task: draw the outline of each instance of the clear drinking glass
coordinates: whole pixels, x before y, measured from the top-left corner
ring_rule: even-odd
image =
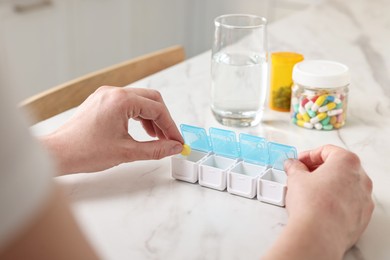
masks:
[[[224,125],[239,127],[254,126],[260,122],[264,107],[267,93],[268,79],[268,58],[266,28],[266,19],[255,15],[237,14],[221,15],[214,20],[215,26],[215,30],[214,41],[212,49],[212,58],[211,75],[212,79],[211,90],[211,109],[217,121]]]

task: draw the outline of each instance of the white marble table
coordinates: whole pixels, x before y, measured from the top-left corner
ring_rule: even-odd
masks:
[[[75,215],[92,244],[105,259],[258,259],[277,237],[287,220],[286,209],[240,197],[172,179],[170,171],[170,158],[157,161],[147,161],[124,164],[101,173],[72,175],[57,178],[73,205]],[[341,130],[326,132],[303,129],[291,124],[288,113],[266,111],[264,121],[255,128],[233,129],[238,132],[244,132],[265,137],[269,140],[292,145],[301,151],[329,143],[344,147],[358,154],[363,164],[373,181],[376,206],[371,222],[359,242],[346,254],[345,259],[390,259],[390,167],[387,162],[390,152],[390,42],[390,2],[386,0],[356,0],[347,4],[347,1],[335,0],[316,6],[269,26],[269,43],[271,51],[294,51],[302,53],[308,59],[328,59],[338,61],[350,66],[352,77],[347,124]],[[207,128],[212,126],[223,128],[213,118],[209,108],[210,64],[210,53],[207,52],[169,69],[136,83],[131,86],[158,89],[162,94],[177,124],[185,123]],[[48,133],[57,127],[74,111],[70,111],[32,127],[36,134]],[[131,121],[130,126],[135,137],[142,140],[147,138],[139,125]]]

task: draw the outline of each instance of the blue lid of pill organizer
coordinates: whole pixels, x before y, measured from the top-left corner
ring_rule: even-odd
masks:
[[[236,137],[236,135],[233,131],[225,130],[217,128],[210,128],[209,133],[210,131],[210,139],[212,144],[212,148],[214,152],[218,155],[221,155],[225,157],[234,158],[239,158],[240,153],[239,148]]]
[[[244,161],[255,164],[262,165],[268,165],[269,157],[267,142],[265,138],[241,133],[240,135],[240,139],[241,157]]]
[[[272,168],[279,170],[284,170],[284,161],[290,158],[297,158],[297,151],[295,147],[290,146],[277,143],[270,142],[268,143],[269,155],[269,163]]]
[[[185,143],[189,145],[192,149],[201,151],[206,152],[212,151],[210,143],[209,138],[204,128],[197,127],[183,124],[180,127]]]

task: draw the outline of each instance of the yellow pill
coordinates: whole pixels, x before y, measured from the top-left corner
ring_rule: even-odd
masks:
[[[189,145],[185,144],[183,144],[183,149],[181,153],[181,155],[186,156],[188,156],[191,152],[191,147]]]
[[[322,105],[326,99],[327,97],[327,95],[323,95],[319,96],[313,105],[312,104],[311,110],[316,112]]]
[[[321,106],[318,110],[318,112],[324,112],[332,110],[335,108],[336,108],[337,104],[333,102],[327,104],[323,106]]]
[[[321,106],[323,104],[327,97],[327,95],[320,95],[322,96],[318,97],[316,101],[315,100],[315,104],[318,106]]]
[[[309,122],[310,120],[310,115],[309,117],[308,113],[306,113],[302,115],[302,117],[305,122]]]
[[[299,126],[304,127],[309,129],[313,128],[313,124],[312,124],[308,122],[306,122],[302,120],[297,120],[296,124]]]
[[[326,118],[328,116],[327,113],[324,112],[322,113],[317,114],[317,116],[310,119],[310,123],[313,124],[317,123],[322,120]]]

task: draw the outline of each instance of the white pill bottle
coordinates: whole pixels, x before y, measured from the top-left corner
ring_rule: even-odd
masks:
[[[324,130],[332,130],[341,128],[345,124],[348,101],[348,96],[350,81],[350,77],[349,68],[345,65],[334,61],[322,60],[306,60],[296,64],[293,69],[292,77],[293,81],[291,103],[291,121],[298,126],[309,129]]]

